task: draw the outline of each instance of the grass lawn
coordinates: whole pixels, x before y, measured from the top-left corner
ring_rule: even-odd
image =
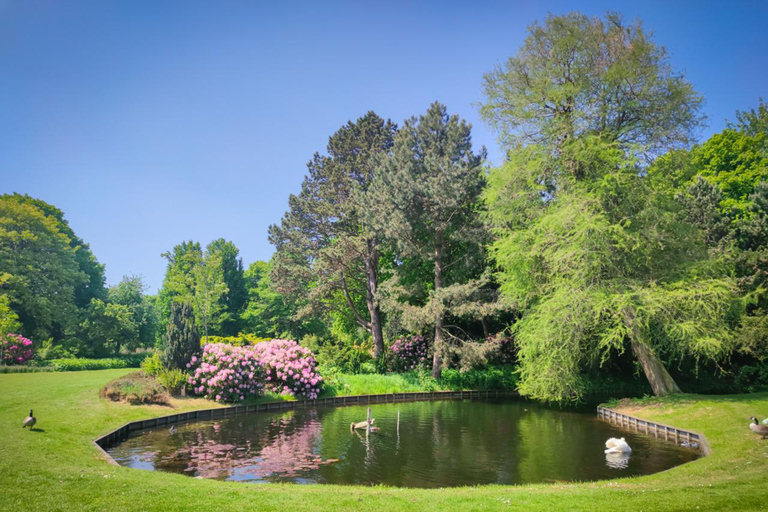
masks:
[[[748,395],[710,396],[685,395],[661,400],[642,400],[625,405],[634,415],[705,433],[713,450],[710,456],[666,472],[644,477],[586,483],[515,486],[489,486],[430,490],[343,486],[229,483],[158,472],[142,471],[108,465],[90,441],[130,420],[211,406],[211,402],[195,399],[173,401],[173,407],[130,405],[100,399],[97,392],[105,383],[133,369],[63,373],[2,374],[0,382],[0,511],[236,511],[363,510],[370,511],[577,510],[592,511],[602,507],[605,511],[644,510],[768,510],[768,440],[760,441],[748,428],[749,416],[768,417],[768,393]],[[409,389],[382,389],[383,378],[352,378],[354,393],[401,391]],[[20,427],[30,408],[34,408],[39,430],[31,432]]]

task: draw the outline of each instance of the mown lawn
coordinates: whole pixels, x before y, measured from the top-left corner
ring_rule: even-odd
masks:
[[[237,511],[364,510],[368,511],[521,510],[647,511],[652,510],[768,510],[768,442],[757,439],[747,428],[749,416],[768,417],[768,394],[717,396],[687,396],[631,403],[635,415],[704,433],[708,437],[713,453],[708,457],[654,476],[585,483],[514,486],[490,486],[430,490],[341,486],[274,484],[263,485],[221,482],[159,472],[142,471],[108,465],[91,442],[94,438],[128,421],[171,413],[171,408],[158,406],[135,406],[109,402],[98,397],[101,385],[132,370],[123,369],[85,372],[0,375],[0,511]],[[211,406],[210,402],[195,399],[174,402],[175,411]],[[40,430],[31,432],[20,427],[30,407],[34,408]],[[357,379],[354,392],[366,393],[364,379]],[[381,379],[369,379],[376,384],[376,392],[381,392]]]

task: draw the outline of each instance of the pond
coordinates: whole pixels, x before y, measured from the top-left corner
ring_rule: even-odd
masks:
[[[370,405],[379,430],[366,438],[365,430],[351,431],[350,423],[366,420],[367,406],[355,406],[300,409],[286,412],[253,413],[222,419],[179,424],[173,433],[165,426],[139,432],[107,451],[119,464],[135,468],[173,472],[199,477],[233,481],[384,485],[426,488],[485,484],[516,484],[570,481],[586,481],[655,473],[698,458],[698,450],[623,429],[598,419],[593,412],[556,409],[525,401],[495,400],[455,400]],[[604,443],[609,437],[625,437],[632,449],[630,456],[606,455]],[[399,434],[397,426],[398,410],[400,414]]]

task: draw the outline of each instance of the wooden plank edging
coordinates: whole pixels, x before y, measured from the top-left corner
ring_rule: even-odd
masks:
[[[664,438],[669,441],[670,435],[676,441],[684,440],[690,443],[696,443],[704,456],[711,454],[711,449],[707,439],[703,434],[693,431],[681,429],[676,427],[635,417],[615,411],[609,408],[598,406],[597,413],[600,418],[612,422],[617,422],[622,426],[627,426],[638,432],[648,435],[652,432],[656,438],[663,432]]]

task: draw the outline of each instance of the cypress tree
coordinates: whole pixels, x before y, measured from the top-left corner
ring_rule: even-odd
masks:
[[[171,314],[163,340],[164,344],[163,365],[168,369],[184,369],[193,356],[200,353],[200,338],[195,326],[194,311],[190,304],[174,302],[171,306]]]

